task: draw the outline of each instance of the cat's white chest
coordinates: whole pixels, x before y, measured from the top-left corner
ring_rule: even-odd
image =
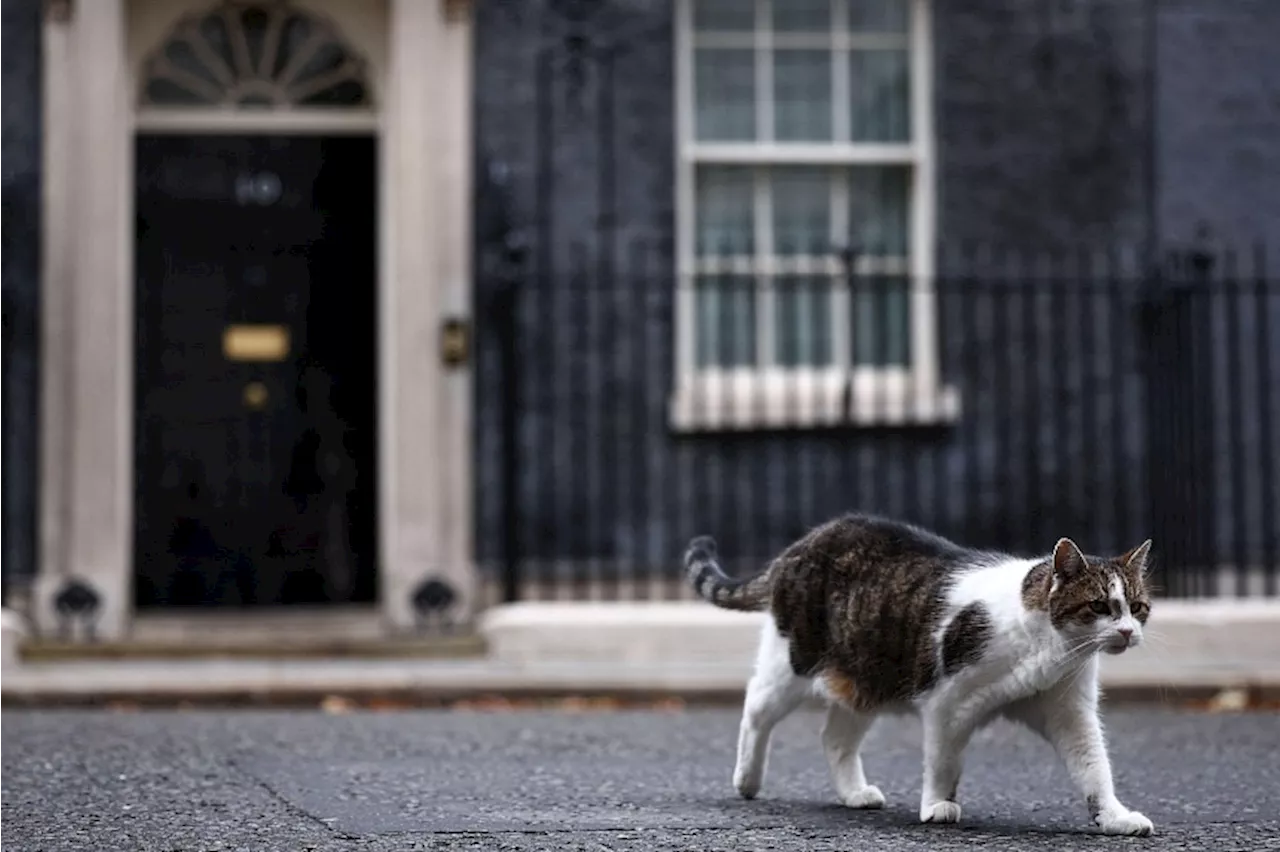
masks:
[[[973,571],[961,577],[951,591],[948,602],[954,614],[969,606],[979,605],[989,620],[992,629],[988,643],[977,661],[957,674],[948,692],[973,693],[977,703],[995,705],[1024,698],[1048,689],[1069,675],[1080,664],[1049,621],[1047,613],[1026,611],[1023,604],[1021,584],[1032,562],[1011,561]]]
[[[1012,679],[1019,694],[1014,697],[1025,697],[1047,690],[1062,680],[1069,673],[1060,655],[1048,650],[1042,650],[1023,659],[1013,673]]]
[[[987,656],[968,671],[961,671],[947,689],[954,695],[970,694],[976,703],[988,706],[993,711],[1006,704],[1026,698],[1049,689],[1068,675],[1061,651],[1050,642],[1040,641],[1039,637],[1024,634],[1016,637],[1006,636],[989,649]]]

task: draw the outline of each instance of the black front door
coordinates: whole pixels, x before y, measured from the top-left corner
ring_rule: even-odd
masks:
[[[376,175],[374,139],[358,137],[141,136],[136,145],[137,376],[136,381],[136,601],[138,605],[235,605],[369,601],[375,597],[375,293]]]

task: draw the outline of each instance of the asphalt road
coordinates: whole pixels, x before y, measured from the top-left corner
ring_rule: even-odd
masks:
[[[738,713],[733,711],[541,713],[525,712],[211,712],[5,711],[3,715],[2,840],[4,852],[250,850],[338,852],[342,850],[828,850],[1078,849],[1241,850],[1280,849],[1280,715],[1217,715],[1112,709],[1108,722],[1120,798],[1154,820],[1158,834],[1147,840],[1098,836],[1050,749],[1028,733],[1007,725],[986,730],[970,750],[961,791],[966,820],[958,826],[917,825],[920,729],[913,719],[882,720],[872,734],[865,757],[869,774],[889,798],[883,812],[854,812],[835,806],[818,742],[818,715],[798,713],[780,727],[763,795],[753,803],[737,800],[729,786]]]

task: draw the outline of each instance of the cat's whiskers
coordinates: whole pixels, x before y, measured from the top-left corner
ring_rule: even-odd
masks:
[[[1161,631],[1146,628],[1143,632],[1143,645],[1150,643],[1160,650],[1183,650],[1190,646],[1184,641],[1172,640],[1168,635]]]
[[[1090,670],[1087,664],[1092,654],[1087,655],[1081,655],[1079,662],[1064,679],[1066,686],[1071,687],[1075,687],[1083,675]]]
[[[1058,661],[1060,665],[1068,662],[1072,660],[1073,656],[1080,655],[1081,661],[1086,660],[1090,653],[1095,652],[1099,649],[1096,637],[1085,637],[1079,641],[1073,646],[1064,651]]]

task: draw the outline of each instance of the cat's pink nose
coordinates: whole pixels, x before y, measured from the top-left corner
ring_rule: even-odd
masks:
[[[1133,631],[1131,628],[1120,628],[1116,631],[1127,640],[1131,638]]]

